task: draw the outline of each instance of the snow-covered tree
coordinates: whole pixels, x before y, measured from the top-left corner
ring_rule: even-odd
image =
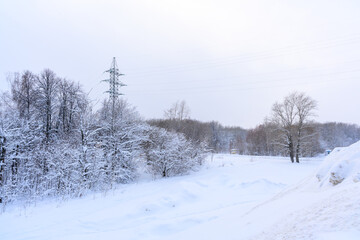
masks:
[[[120,183],[128,182],[134,179],[136,171],[136,160],[140,153],[140,144],[143,138],[143,124],[138,114],[125,100],[117,99],[114,108],[115,113],[111,113],[112,109],[112,102],[107,100],[104,101],[102,107],[99,112],[99,125],[101,128],[99,131],[98,139],[104,154],[105,168],[105,172],[109,182]]]
[[[203,149],[199,151],[199,147],[196,147],[181,134],[169,132],[162,128],[152,127],[147,130],[148,140],[144,142],[144,149],[146,162],[151,172],[156,175],[160,175],[163,177],[167,177],[184,174],[195,167],[201,164],[205,156]]]
[[[93,112],[89,101],[79,85],[71,81],[58,78],[52,70],[45,69],[39,76],[27,71],[22,74],[15,74],[11,82],[12,86],[11,94],[1,94],[0,99],[0,201],[4,205],[18,201],[30,203],[46,197],[79,197],[93,190],[107,190],[113,188],[116,184],[130,182],[136,177],[138,169],[138,163],[142,158],[143,153],[149,151],[156,152],[160,145],[153,144],[148,148],[144,148],[144,143],[149,142],[152,127],[143,121],[135,109],[122,99],[105,100],[102,106],[97,112]],[[180,134],[166,132],[165,136],[160,135],[158,139],[152,139],[153,143],[161,143],[163,137],[165,137],[165,149],[164,154],[168,154],[166,165],[166,176],[181,174],[202,163],[204,156],[204,146],[198,143],[194,144]],[[157,159],[151,166],[155,169]]]

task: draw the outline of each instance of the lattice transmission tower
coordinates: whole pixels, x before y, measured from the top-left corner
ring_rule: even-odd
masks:
[[[123,95],[123,94],[119,92],[119,88],[125,86],[127,86],[119,80],[119,77],[124,75],[125,74],[121,74],[118,68],[115,57],[113,57],[113,60],[110,68],[111,69],[104,71],[109,73],[110,77],[109,79],[106,79],[102,81],[109,82],[109,90],[105,93],[109,93],[109,97],[111,101],[112,105],[111,114],[111,121],[112,129],[114,128],[115,112],[116,112],[115,107],[118,96]]]
[[[109,93],[110,99],[114,102],[115,102],[118,96],[123,94],[119,92],[119,88],[125,86],[127,86],[119,80],[119,77],[124,75],[125,74],[121,74],[117,66],[116,60],[114,56],[113,59],[110,69],[105,71],[106,73],[107,71],[110,75],[110,78],[102,81],[109,82],[110,87],[108,91],[105,92]]]

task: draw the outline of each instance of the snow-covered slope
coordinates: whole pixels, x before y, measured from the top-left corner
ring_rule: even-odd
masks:
[[[274,216],[268,225],[264,224],[264,232],[256,236],[252,239],[314,239],[318,240],[322,239],[330,240],[335,239],[339,240],[360,239],[360,161],[360,142],[358,142],[346,148],[337,148],[328,156],[324,160],[315,173],[303,182],[273,198],[258,208],[253,210],[247,217],[251,218],[255,216],[259,217],[259,213],[269,216]],[[282,215],[274,211],[269,212],[269,209],[282,209]]]
[[[25,209],[21,206],[13,207],[0,215],[0,240],[13,239],[127,239],[223,239],[330,239],[338,234],[339,239],[357,239],[359,232],[358,222],[354,218],[359,219],[359,198],[360,186],[354,182],[341,187],[343,183],[330,188],[321,187],[315,170],[320,166],[324,167],[320,159],[305,160],[298,164],[292,164],[287,158],[257,157],[230,155],[215,155],[214,159],[208,158],[208,164],[200,171],[191,175],[153,181],[143,180],[135,184],[124,185],[105,195],[95,195],[60,203],[52,202],[43,202],[34,207]],[[320,170],[324,173],[322,179],[326,178],[326,171]]]

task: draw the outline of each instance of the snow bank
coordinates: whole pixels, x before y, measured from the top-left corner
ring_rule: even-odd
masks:
[[[341,239],[351,240],[360,239],[360,183],[360,145],[360,141],[348,147],[334,149],[331,154],[326,157],[315,172],[308,178],[276,196],[257,208],[249,214],[248,219],[253,218],[253,224],[257,223],[263,218],[267,219],[267,222],[261,224],[265,229],[259,234],[252,238],[253,240],[282,239],[310,240]]]
[[[332,153],[327,156],[324,161],[319,168],[316,176],[320,183],[320,186],[332,186],[337,185],[341,183],[356,183],[360,181],[360,141],[355,143],[348,147],[342,148],[335,148]]]

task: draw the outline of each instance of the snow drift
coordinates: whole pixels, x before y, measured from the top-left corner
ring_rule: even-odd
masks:
[[[337,185],[341,183],[356,183],[360,181],[360,141],[357,142],[348,147],[342,148],[335,148],[330,155],[327,156],[324,161],[321,165],[316,175],[317,178],[320,182],[320,186],[332,186]]]

